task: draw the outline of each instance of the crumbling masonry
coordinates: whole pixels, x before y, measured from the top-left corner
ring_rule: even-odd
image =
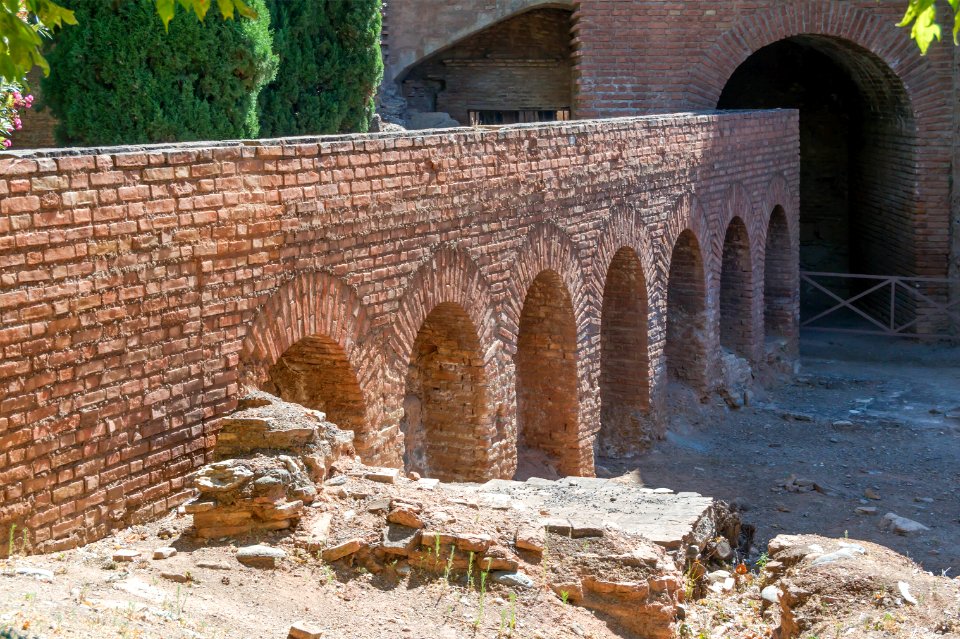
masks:
[[[696,398],[718,387],[722,347],[761,367],[767,338],[789,353],[796,345],[799,163],[796,111],[768,111],[584,121],[510,128],[25,154],[0,161],[0,385],[0,527],[15,523],[29,530],[36,548],[57,549],[104,535],[110,529],[156,516],[189,496],[185,475],[208,460],[220,422],[246,388],[259,388],[326,413],[329,420],[352,431],[359,456],[370,464],[401,465],[443,479],[479,480],[514,476],[520,454],[535,453],[567,474],[592,474],[596,444],[605,452],[630,452],[656,435],[668,385],[682,385]]]

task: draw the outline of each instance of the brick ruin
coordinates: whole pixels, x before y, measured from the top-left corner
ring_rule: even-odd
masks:
[[[544,0],[451,2],[447,0],[388,0],[385,12],[385,76],[380,95],[383,115],[418,128],[423,109],[441,110],[464,124],[469,111],[499,112],[502,119],[547,118],[569,106],[571,118],[596,118],[709,109],[795,108],[801,112],[800,259],[803,270],[960,279],[960,214],[957,105],[960,70],[955,46],[935,47],[922,57],[904,29],[897,29],[905,5],[897,0],[781,0],[664,2]],[[930,291],[941,299],[960,300],[960,284]],[[827,300],[803,293],[804,307],[814,310]],[[429,126],[444,121],[435,117],[426,119]],[[462,71],[469,63],[471,73],[463,78]],[[561,87],[569,86],[569,102]]]
[[[191,495],[185,476],[208,461],[221,421],[247,390],[258,388],[326,413],[329,420],[354,433],[354,446],[364,463],[411,468],[444,480],[513,478],[524,459],[551,464],[564,474],[592,475],[595,453],[629,454],[660,434],[668,387],[685,386],[691,397],[706,397],[724,384],[720,356],[732,350],[762,368],[769,336],[788,350],[796,349],[799,179],[797,116],[793,110],[647,117],[468,130],[25,153],[0,160],[0,385],[0,529],[14,523],[30,532],[34,549],[50,550],[75,545],[164,512]]]

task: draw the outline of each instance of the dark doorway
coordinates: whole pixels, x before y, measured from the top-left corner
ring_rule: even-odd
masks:
[[[800,268],[806,271],[911,275],[915,268],[914,226],[916,172],[914,158],[914,125],[909,100],[900,79],[875,55],[847,41],[822,36],[804,35],[783,40],[758,50],[741,65],[727,82],[718,104],[719,109],[791,108],[800,110],[801,181],[800,190]],[[805,290],[802,301],[805,311],[814,310],[825,301]]]

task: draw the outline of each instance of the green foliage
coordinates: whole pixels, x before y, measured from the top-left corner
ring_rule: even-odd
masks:
[[[926,54],[930,45],[935,40],[940,41],[942,36],[942,29],[938,19],[938,0],[909,0],[909,4],[903,20],[897,26],[904,27],[911,26],[911,36],[916,42],[922,54]],[[958,34],[960,34],[960,0],[946,0],[950,14],[953,18],[953,25],[952,32],[954,44],[958,44]]]
[[[65,24],[76,24],[76,20],[72,12],[50,0],[1,0],[0,5],[0,70],[0,75],[5,82],[21,82],[29,70],[35,66],[40,66],[46,74],[50,68],[41,53],[42,36],[50,28],[58,28]]]
[[[373,100],[383,72],[380,48],[381,0],[320,1],[316,0],[268,0],[274,37],[274,50],[281,56],[280,68],[275,81],[266,87],[260,97],[261,129],[264,136],[279,136],[366,131],[373,112]]]
[[[45,75],[49,74],[49,66],[42,52],[42,37],[65,25],[76,25],[77,21],[74,12],[51,0],[0,0],[0,77],[3,81],[22,83],[28,72],[35,66],[39,66]],[[177,4],[203,20],[211,4],[210,0],[154,0],[157,12],[166,27],[175,14]],[[248,4],[251,0],[216,0],[223,18],[232,18],[235,12],[243,17],[257,19],[257,11]]]
[[[10,627],[0,628],[0,639],[29,639],[27,635],[22,634],[14,629]]]
[[[166,28],[175,15],[177,5],[196,15],[199,20],[203,21],[211,5],[210,0],[155,0],[157,12]],[[216,0],[222,16],[227,19],[232,19],[235,11],[245,18],[257,19],[259,13],[247,3],[251,0]]]
[[[167,32],[155,13],[155,0],[127,0],[117,3],[94,0],[70,0],[64,3],[74,11],[80,25],[61,31],[48,55],[52,64],[51,75],[42,81],[44,100],[59,121],[55,136],[63,144],[98,145],[254,137],[258,134],[257,97],[263,86],[275,76],[277,61],[271,50],[268,13],[262,0],[249,2],[260,16],[251,20],[231,20],[209,14],[203,23],[183,12],[174,17]]]

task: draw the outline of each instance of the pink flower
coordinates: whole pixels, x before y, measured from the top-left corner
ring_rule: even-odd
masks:
[[[12,141],[9,139],[4,139],[2,144],[4,148],[8,148],[12,145]]]

